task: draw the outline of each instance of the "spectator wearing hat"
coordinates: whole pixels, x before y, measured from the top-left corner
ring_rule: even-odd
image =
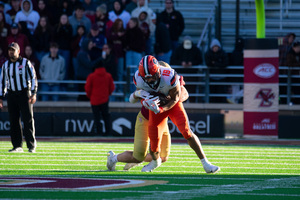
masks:
[[[29,30],[31,34],[33,34],[38,24],[39,19],[40,17],[39,13],[34,10],[33,11],[33,6],[31,0],[23,0],[21,4],[21,11],[19,11],[16,15],[14,22],[17,23],[21,21],[25,21],[27,23],[27,27]]]
[[[113,10],[108,13],[108,18],[113,22],[117,19],[121,19],[123,22],[124,29],[125,29],[131,17],[130,13],[128,13],[125,9],[124,11],[124,7],[121,1],[122,0],[116,0],[113,5]]]
[[[112,26],[113,26],[113,22],[112,21],[108,19],[107,7],[106,4],[101,4],[101,5],[97,7],[95,16],[93,22],[94,23],[98,25],[100,33],[104,34],[107,38],[107,33]]]
[[[96,66],[95,71],[88,76],[86,82],[85,86],[85,90],[86,94],[90,101],[93,114],[94,118],[94,123],[96,130],[97,134],[107,136],[110,134],[111,128],[111,122],[109,110],[109,97],[112,93],[114,91],[115,87],[111,74],[107,72],[102,61],[100,61]],[[101,114],[104,122],[105,128],[105,132],[103,132],[100,121],[101,119]]]
[[[39,72],[40,72],[41,80],[50,81],[55,81],[64,80],[66,72],[65,59],[61,56],[58,54],[59,48],[58,44],[54,42],[50,44],[50,53],[44,56],[41,61]],[[54,91],[56,92],[61,91],[60,84],[58,83],[42,83],[41,86],[41,91],[47,92],[50,91]],[[53,101],[58,101],[60,96],[56,95],[42,95],[42,101],[48,101],[51,97]]]
[[[20,56],[20,48],[17,43],[13,42],[8,45],[8,51],[9,59],[2,66],[2,70],[0,78],[0,109],[4,108],[3,107],[3,99],[6,95],[7,99],[7,105],[9,117],[10,125],[10,130],[11,140],[13,147],[9,152],[23,152],[22,143],[23,138],[23,134],[24,134],[28,150],[30,153],[34,153],[36,150],[36,145],[35,132],[33,112],[33,105],[36,101],[36,95],[38,83],[37,82],[35,70],[33,66],[29,60]],[[22,128],[21,121],[21,115],[24,126],[24,129]],[[13,77],[11,74],[12,71]],[[27,76],[23,75],[26,74]]]
[[[25,46],[29,45],[30,44],[28,39],[27,36],[21,33],[19,33],[19,28],[18,24],[14,23],[11,26],[10,33],[6,39],[7,42],[5,43],[9,44],[13,42],[17,43],[20,48],[20,55],[23,56],[25,55]]]
[[[228,65],[228,57],[225,51],[222,49],[221,44],[218,39],[213,39],[210,45],[210,49],[205,53],[205,60],[210,74],[226,74],[226,68]],[[228,88],[224,85],[214,85],[210,87],[210,93],[213,94],[223,94],[228,93]],[[211,97],[211,102],[223,103],[227,103],[226,97]],[[210,77],[210,81],[215,82],[225,82],[227,78],[223,77]]]
[[[90,53],[91,59],[94,60],[100,56],[101,56],[102,50],[103,45],[107,43],[107,41],[105,35],[100,33],[99,28],[97,24],[93,24],[91,28],[90,32],[87,37],[88,38],[94,43],[94,47],[92,49]]]
[[[72,32],[74,37],[76,34],[76,32],[78,25],[84,25],[87,31],[91,29],[91,20],[84,15],[84,11],[85,11],[84,7],[80,4],[79,3],[76,7],[74,12],[72,16],[69,17],[69,22],[71,25],[73,30]]]
[[[178,46],[172,54],[170,62],[171,65],[178,65],[182,67],[178,69],[175,70],[180,74],[185,74],[183,73],[192,74],[199,74],[199,69],[193,68],[191,67],[196,65],[200,65],[203,63],[202,54],[199,48],[194,44],[193,45],[192,38],[189,36],[185,36],[181,45]],[[193,85],[187,84],[185,86],[189,93],[197,93],[197,85]],[[184,77],[186,83],[193,82],[198,82],[200,78],[196,77],[191,77],[185,76],[185,79]],[[189,101],[192,102],[196,102],[196,97],[189,96]]]

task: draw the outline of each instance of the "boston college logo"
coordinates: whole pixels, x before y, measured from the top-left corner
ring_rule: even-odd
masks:
[[[260,89],[257,93],[255,97],[255,99],[261,99],[261,103],[260,103],[259,107],[271,107],[273,105],[273,101],[275,98],[275,96],[273,92],[272,93],[272,89],[268,88],[266,88],[262,89],[264,88]]]

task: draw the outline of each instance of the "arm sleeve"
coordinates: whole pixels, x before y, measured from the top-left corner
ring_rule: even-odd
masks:
[[[27,63],[28,67],[28,72],[27,72],[30,78],[31,82],[31,90],[32,94],[36,94],[38,85],[36,74],[34,67],[28,59]]]

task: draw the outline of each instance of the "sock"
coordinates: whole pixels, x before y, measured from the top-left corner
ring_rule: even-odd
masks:
[[[113,163],[118,162],[117,155],[119,154],[117,154],[113,156],[112,161],[115,162]]]
[[[202,159],[201,160],[203,166],[206,164],[210,164],[210,163],[207,159],[206,157]]]

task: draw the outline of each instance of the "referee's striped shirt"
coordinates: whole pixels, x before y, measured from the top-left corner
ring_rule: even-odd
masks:
[[[9,60],[5,62],[2,66],[2,68],[0,78],[0,99],[4,99],[3,98],[8,90],[15,92],[13,91],[22,91],[26,89],[31,91],[32,94],[36,94],[38,85],[37,83],[37,79],[34,67],[33,66],[29,60],[20,56],[16,62],[13,62]]]

